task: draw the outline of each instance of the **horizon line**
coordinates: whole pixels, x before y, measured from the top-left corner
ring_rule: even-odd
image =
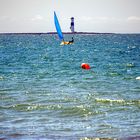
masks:
[[[132,33],[120,33],[122,32],[118,33],[120,32],[117,33],[113,32],[115,33],[111,32],[90,32],[86,31],[82,32],[81,31],[79,32],[73,32],[75,33],[69,32],[63,32],[63,34],[140,34],[140,33],[134,33],[136,32]],[[57,34],[57,32],[0,32],[0,34]]]

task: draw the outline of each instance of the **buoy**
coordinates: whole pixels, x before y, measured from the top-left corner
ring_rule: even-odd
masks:
[[[88,70],[90,69],[90,65],[86,63],[82,63],[81,66],[81,68]]]

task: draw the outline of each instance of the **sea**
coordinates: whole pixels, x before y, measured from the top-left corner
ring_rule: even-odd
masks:
[[[0,34],[0,140],[112,140],[110,139],[116,140],[118,139],[125,140],[131,139],[140,140],[140,57],[140,34],[74,34],[74,44],[61,46],[57,34],[37,34]],[[80,68],[82,63],[87,63],[92,67],[88,70]],[[64,34],[65,40],[71,40],[72,34]]]

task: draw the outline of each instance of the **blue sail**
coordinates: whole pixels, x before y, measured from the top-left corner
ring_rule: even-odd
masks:
[[[57,17],[55,11],[54,14],[54,21],[57,32],[60,39],[61,40],[63,40],[63,33],[62,33],[60,25]]]

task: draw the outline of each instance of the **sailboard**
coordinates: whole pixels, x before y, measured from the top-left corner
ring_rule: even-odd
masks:
[[[58,36],[61,41],[61,44],[59,45],[69,45],[73,43],[74,42],[64,41],[64,37],[60,26],[55,10],[54,12],[54,22],[55,26]]]

